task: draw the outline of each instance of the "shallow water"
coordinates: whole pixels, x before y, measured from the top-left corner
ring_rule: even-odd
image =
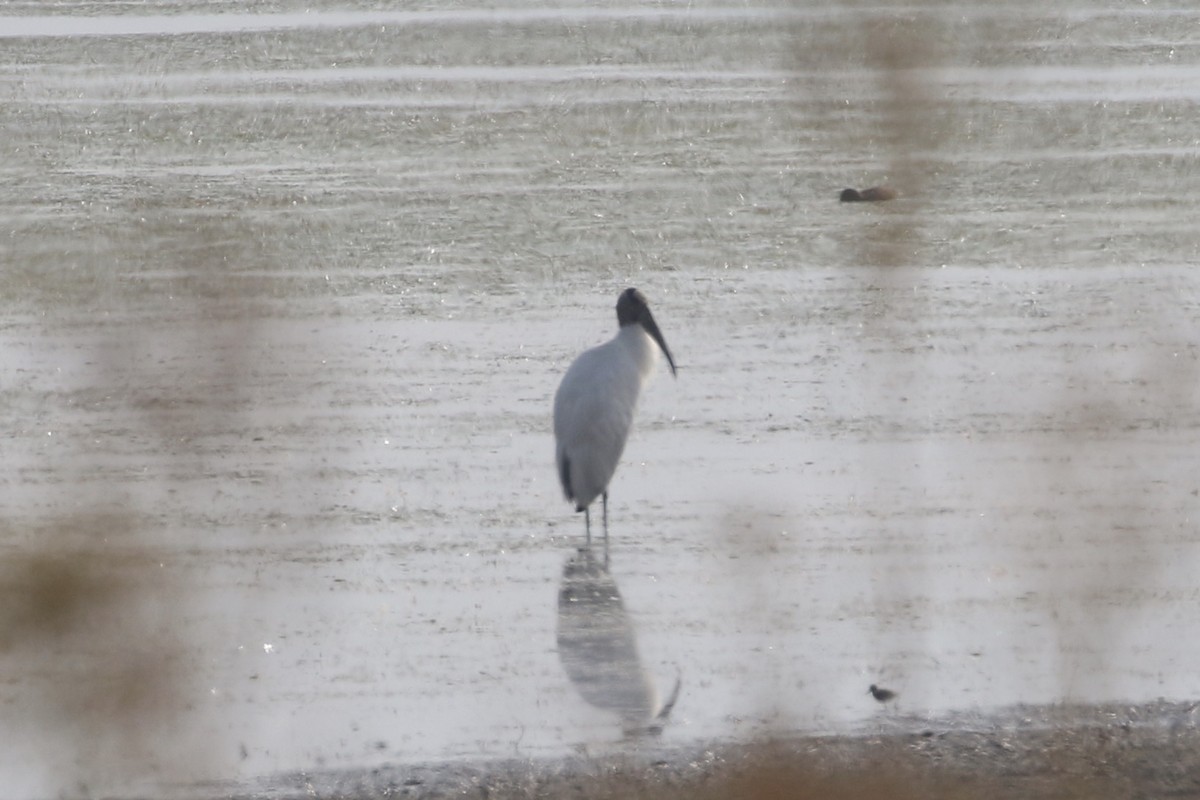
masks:
[[[3,654],[0,779],[16,796],[115,792],[203,778],[246,780],[281,770],[631,747],[616,713],[586,703],[558,653],[559,589],[584,527],[560,497],[552,463],[550,397],[573,354],[612,335],[614,298],[628,284],[644,290],[681,368],[649,385],[612,492],[610,578],[623,599],[622,664],[666,695],[679,674],[683,688],[661,739],[668,744],[773,731],[859,730],[880,721],[869,683],[899,691],[897,716],[992,709],[1017,703],[1195,697],[1197,433],[1196,257],[1198,14],[1089,6],[762,8],[541,8],[436,11],[257,3],[232,16],[221,3],[161,3],[113,16],[109,4],[79,5],[71,16],[38,16],[41,5],[7,5],[1,73],[0,392],[5,413],[1,539],[10,611],[0,621]],[[902,196],[888,205],[839,205],[840,188],[889,182]]]

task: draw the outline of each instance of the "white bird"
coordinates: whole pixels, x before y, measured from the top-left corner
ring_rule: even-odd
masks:
[[[676,370],[673,358],[642,294],[633,287],[620,294],[616,307],[620,331],[611,341],[583,352],[570,366],[556,393],[554,403],[554,425],[558,474],[567,500],[574,501],[576,512],[585,512],[587,542],[590,547],[590,503],[602,496],[605,540],[607,546],[607,501],[608,487],[626,442],[641,387],[651,373],[657,357],[656,346],[666,355],[673,376]]]

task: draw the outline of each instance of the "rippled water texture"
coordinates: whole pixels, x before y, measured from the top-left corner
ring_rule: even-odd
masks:
[[[666,745],[779,731],[855,731],[929,714],[985,712],[1019,702],[1176,700],[1199,695],[1197,479],[1197,102],[1200,98],[1200,13],[1066,3],[752,7],[592,7],[380,11],[369,5],[227,3],[165,2],[128,5],[75,3],[71,16],[46,16],[42,3],[8,3],[0,20],[0,398],[4,457],[0,465],[0,740],[0,781],[11,796],[122,793],[197,779],[250,780],[276,771]],[[557,488],[549,414],[553,390],[574,354],[613,335],[616,294],[630,284],[643,289],[681,368],[650,383],[611,494],[611,561],[571,572],[584,531]],[[841,188],[891,184],[901,196],[886,204],[838,204]],[[881,710],[865,692],[871,682],[899,691],[896,709]],[[647,733],[679,678],[681,691],[658,740]]]

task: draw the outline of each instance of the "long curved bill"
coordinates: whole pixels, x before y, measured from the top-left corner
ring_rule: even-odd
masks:
[[[673,376],[676,376],[676,368],[671,354],[663,336],[656,323],[648,306],[639,317],[638,322],[657,344],[663,352],[667,359]]]

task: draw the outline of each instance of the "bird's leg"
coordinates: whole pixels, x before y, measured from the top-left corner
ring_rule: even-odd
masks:
[[[590,510],[586,507],[584,508],[585,518],[586,540],[586,544],[589,549],[591,545],[590,538]]]
[[[603,512],[604,544],[605,567],[607,569],[609,561],[609,542],[608,533],[607,510],[607,490],[602,494]]]

